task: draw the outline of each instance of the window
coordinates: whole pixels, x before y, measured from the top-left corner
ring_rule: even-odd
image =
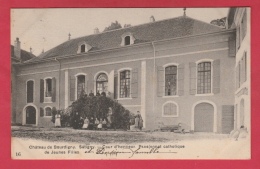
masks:
[[[45,110],[45,116],[52,116],[51,107],[46,107]]]
[[[167,102],[169,103],[165,103],[163,106],[163,116],[166,117],[178,117],[178,109],[177,104],[172,102]]]
[[[27,81],[27,103],[32,103],[33,101],[34,86],[34,81],[30,80],[31,81]]]
[[[176,95],[177,87],[177,66],[169,66],[165,68],[165,95],[167,96]]]
[[[85,91],[85,75],[80,75],[78,76],[77,77],[77,98],[79,98],[82,92]]]
[[[97,78],[96,81],[96,90],[97,94],[99,91],[100,95],[102,92],[107,92],[108,84],[108,78],[106,74],[104,73],[100,73]]]
[[[203,63],[199,63],[197,67],[198,71],[196,72],[198,73],[197,76],[197,93],[200,94],[211,93],[211,62],[201,62]]]
[[[52,79],[46,79],[45,82],[45,97],[52,97]]]
[[[120,72],[120,98],[129,98],[130,96],[130,72],[129,70],[125,70],[125,71]]]
[[[126,36],[125,39],[125,45],[130,45],[130,36]]]
[[[85,51],[85,44],[81,45],[81,53],[84,53]]]
[[[132,33],[131,32],[127,32],[122,35],[121,36],[121,46],[125,46],[134,44],[135,40],[135,39]]]

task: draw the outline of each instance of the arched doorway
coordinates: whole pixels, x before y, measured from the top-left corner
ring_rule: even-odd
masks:
[[[213,132],[214,130],[214,108],[212,104],[208,103],[200,103],[196,105],[194,111],[194,131],[197,132]]]
[[[244,99],[241,99],[240,104],[240,126],[238,127],[244,126]]]
[[[34,124],[35,126],[36,122],[36,109],[32,106],[28,106],[27,108],[26,106],[25,114],[25,118],[26,116],[25,121],[26,119],[25,124]]]

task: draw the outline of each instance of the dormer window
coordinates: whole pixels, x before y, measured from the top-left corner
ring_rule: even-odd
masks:
[[[132,33],[128,32],[126,33],[124,33],[121,37],[122,39],[121,46],[125,46],[134,44],[135,39]]]
[[[81,53],[84,53],[85,51],[85,44],[81,45]]]
[[[125,46],[128,45],[130,45],[130,36],[126,36],[125,39]]]
[[[82,42],[78,44],[78,49],[77,53],[84,53],[89,51],[92,47],[93,46],[91,46],[85,42]]]

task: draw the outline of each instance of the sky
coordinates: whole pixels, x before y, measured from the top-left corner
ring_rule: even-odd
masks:
[[[94,29],[98,28],[101,33],[112,22],[118,21],[122,26],[125,24],[130,24],[133,26],[141,24],[148,23],[151,16],[154,16],[156,21],[166,19],[177,17],[183,15],[183,8],[44,8],[46,9],[38,8],[28,8],[24,9],[11,9],[11,44],[13,45],[17,36],[21,42],[21,48],[29,52],[31,47],[33,52],[37,57],[43,50],[46,51],[68,40],[68,34],[71,33],[71,39],[92,34],[94,33]],[[212,20],[226,17],[228,12],[228,8],[186,8],[186,15],[192,18],[200,20],[208,23]]]

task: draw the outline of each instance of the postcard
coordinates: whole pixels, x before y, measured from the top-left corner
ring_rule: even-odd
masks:
[[[251,64],[251,12],[249,7],[227,7],[225,8],[15,8],[11,9],[11,102],[11,155],[12,159],[82,159],[86,160],[97,159],[173,159],[251,159]]]

